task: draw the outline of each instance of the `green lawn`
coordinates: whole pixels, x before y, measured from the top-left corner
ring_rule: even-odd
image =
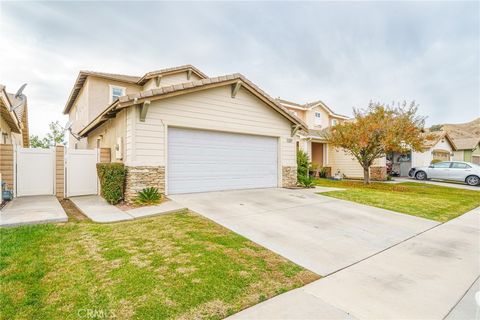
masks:
[[[66,224],[29,226],[0,230],[0,319],[104,319],[108,318],[125,319],[162,319],[166,318],[187,319],[219,319],[276,295],[316,280],[318,276],[224,228],[191,212],[183,212],[136,221],[112,224],[96,224],[85,221],[72,221]]]
[[[320,179],[315,181],[317,186],[345,188],[345,191],[336,191],[321,193],[323,195],[351,201],[399,212],[407,214],[443,222],[450,220],[468,211],[480,206],[480,191],[467,190],[412,182],[396,184],[378,183],[372,183],[366,186],[362,181],[339,181],[324,179]]]

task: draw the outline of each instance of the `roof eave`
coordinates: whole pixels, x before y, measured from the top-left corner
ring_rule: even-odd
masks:
[[[302,129],[308,130],[307,126],[301,119],[289,113],[286,108],[282,106],[272,98],[255,88],[255,85],[241,75],[228,75],[230,76],[216,77],[221,78],[225,80],[194,86],[188,86],[181,89],[173,90],[173,86],[168,87],[171,91],[164,92],[165,87],[122,97],[114,102],[109,106],[105,110],[78,133],[82,137],[84,137],[107,120],[106,116],[109,112],[118,110],[142,103],[148,101],[165,99],[170,97],[208,89],[236,83],[240,81],[242,85],[264,102],[268,104],[278,112]],[[161,92],[157,94],[153,93],[156,91]],[[191,84],[196,81],[187,83],[187,84]]]

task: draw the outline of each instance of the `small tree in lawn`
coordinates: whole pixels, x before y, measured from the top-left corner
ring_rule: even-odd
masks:
[[[395,152],[404,153],[410,150],[417,151],[421,151],[425,150],[425,139],[431,140],[433,137],[429,135],[425,136],[423,127],[424,127],[425,118],[416,115],[418,107],[414,102],[408,104],[405,102],[396,106],[390,106],[379,103],[370,103],[368,107],[362,110],[354,108],[354,117],[353,121],[349,121],[338,124],[323,135],[328,143],[335,147],[344,149],[350,152],[357,160],[363,168],[365,185],[370,183],[369,170],[375,160],[383,157],[390,152]]]

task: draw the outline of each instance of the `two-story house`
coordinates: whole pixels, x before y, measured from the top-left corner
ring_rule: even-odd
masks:
[[[126,191],[126,200],[131,201],[144,187],[156,187],[167,194],[250,188],[287,187],[296,185],[296,132],[300,130],[307,131],[307,125],[300,119],[250,81],[240,74],[235,74],[217,77],[209,77],[193,66],[187,65],[147,73],[142,76],[130,76],[84,71],[80,71],[63,112],[69,115],[74,135],[69,137],[69,148],[89,148],[110,147],[112,160],[123,162],[127,168]]]
[[[297,149],[303,150],[309,155],[311,162],[321,167],[329,167],[331,175],[339,174],[351,178],[363,178],[363,170],[356,159],[351,154],[344,150],[333,147],[327,144],[323,137],[322,132],[330,127],[342,122],[351,120],[349,117],[335,113],[334,111],[321,101],[317,101],[305,104],[301,104],[281,99],[276,100],[289,110],[293,114],[301,119],[308,125],[308,131],[298,131],[297,136]],[[386,163],[384,158],[377,160],[371,170],[372,177],[378,179],[384,179],[386,172]]]

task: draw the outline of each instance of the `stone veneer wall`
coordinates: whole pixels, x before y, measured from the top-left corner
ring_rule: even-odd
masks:
[[[297,167],[295,166],[283,166],[282,169],[282,187],[287,187],[285,188],[294,187],[297,185]]]
[[[375,180],[382,181],[387,179],[387,170],[386,166],[379,166],[373,167],[374,166],[370,167],[370,179]]]
[[[162,166],[126,166],[126,179],[124,197],[125,197],[125,201],[131,203],[136,197],[138,192],[145,188],[150,187],[157,187],[160,193],[165,193],[165,168]]]

